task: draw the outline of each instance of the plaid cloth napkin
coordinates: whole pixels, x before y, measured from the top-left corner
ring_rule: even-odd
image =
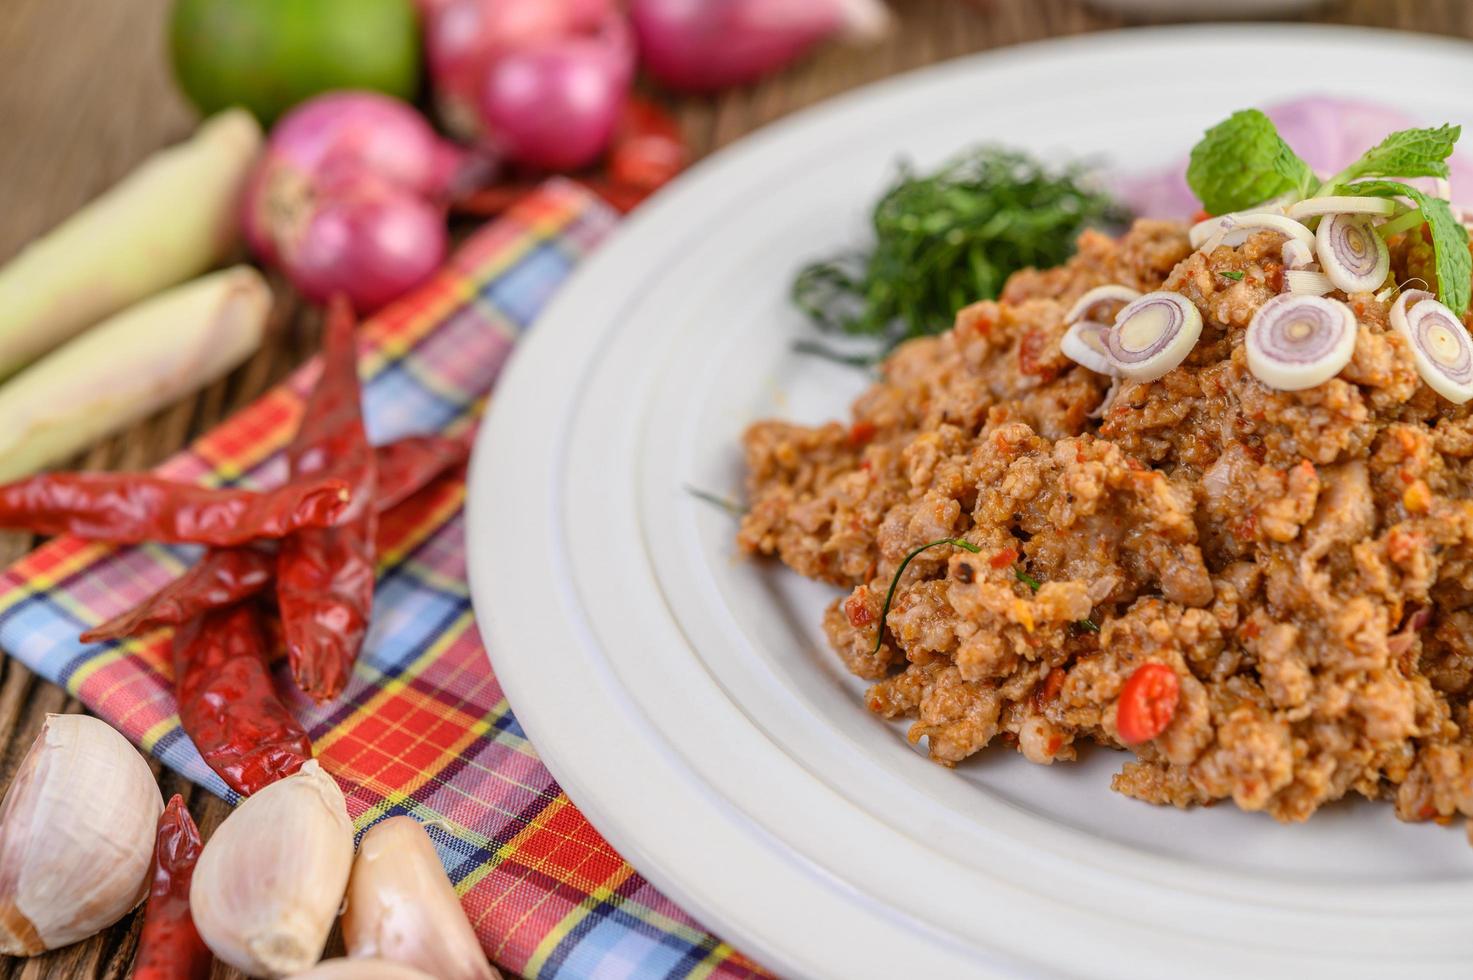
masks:
[[[294,692],[283,663],[277,673],[323,764],[340,781],[359,831],[386,817],[407,813],[425,823],[488,953],[502,967],[529,977],[729,977],[755,975],[758,970],[663,897],[608,845],[563,794],[518,726],[490,666],[468,602],[463,531],[464,478],[448,478],[428,488],[386,529],[373,626],[351,682],[342,697],[320,708]],[[517,339],[574,266],[614,225],[612,211],[572,182],[554,180],[467,242],[435,280],[364,324],[360,334],[360,364],[369,432],[375,442],[471,423]],[[152,546],[117,549],[59,537],[0,574],[0,646],[36,672],[59,684],[165,764],[231,801],[234,795],[203,762],[178,725],[166,632],[119,644],[81,645],[79,632],[136,604],[182,572],[198,553],[195,549]],[[297,427],[304,398],[320,370],[315,361],[159,469],[172,478],[215,485],[270,486],[286,476],[281,452]]]

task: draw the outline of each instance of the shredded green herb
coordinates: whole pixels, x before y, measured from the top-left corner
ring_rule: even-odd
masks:
[[[878,653],[882,645],[886,619],[901,577],[912,560],[927,550],[944,545],[952,545],[974,554],[981,550],[978,546],[962,539],[954,538],[944,538],[920,546],[908,553],[897,568],[889,587],[878,622],[875,644],[871,652],[872,656]]]
[[[1037,593],[1041,587],[1041,581],[1021,568],[1015,568],[1014,574],[1016,579],[1029,587],[1032,592]],[[1097,633],[1101,628],[1090,619],[1086,619],[1075,621],[1075,626],[1084,630]]]
[[[1240,270],[1231,270],[1218,273],[1221,277],[1234,281],[1242,281],[1246,274]]]
[[[732,516],[741,517],[746,513],[745,508],[727,498],[714,493],[697,488],[690,485],[685,485],[684,490],[693,497],[724,511]]]
[[[906,166],[873,210],[874,245],[869,251],[844,254],[809,265],[798,274],[791,289],[794,301],[820,329],[876,337],[886,349],[908,338],[941,332],[951,327],[957,310],[975,301],[996,298],[1009,275],[1029,265],[1044,268],[1060,264],[1073,253],[1076,237],[1085,226],[1121,223],[1125,216],[1108,195],[1091,186],[1081,165],[1053,171],[1025,154],[996,147],[981,147],[962,155],[932,174],[920,175]]]

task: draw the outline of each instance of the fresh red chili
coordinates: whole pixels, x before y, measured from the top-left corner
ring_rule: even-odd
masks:
[[[376,462],[364,430],[354,335],[355,319],[346,298],[340,295],[330,301],[325,322],[321,377],[307,403],[299,432],[287,452],[293,480],[332,475],[341,478],[352,487],[349,507],[333,527],[304,529],[282,541],[277,563],[277,595],[292,672],[302,690],[319,702],[334,698],[344,687],[367,630],[375,586]]]
[[[265,590],[272,582],[276,559],[274,555],[253,547],[211,549],[183,575],[166,586],[139,606],[83,633],[79,639],[86,644],[138,635],[160,627],[181,625],[208,611],[232,605]]]
[[[247,601],[225,609],[208,612],[182,626],[175,634],[173,648],[176,693],[181,724],[208,765],[235,791],[247,796],[293,772],[313,756],[309,738],[276,692],[269,670],[269,653],[259,622],[260,614],[255,602]]]
[[[213,959],[193,923],[188,899],[192,876],[202,848],[199,832],[180,795],[175,794],[159,818],[154,856],[152,881],[132,976],[136,980],[203,980],[210,975]]]
[[[87,472],[44,474],[0,486],[0,526],[49,535],[68,533],[92,540],[119,543],[197,543],[221,546],[239,545],[260,538],[278,538],[304,527],[321,527],[335,522],[347,510],[349,485],[342,479],[325,477],[296,482],[265,492],[181,484],[150,475]]]
[[[665,109],[647,100],[634,98],[628,101],[609,155],[608,173],[613,183],[646,192],[652,192],[667,183],[686,166],[688,155],[675,120]]]
[[[1116,728],[1121,741],[1128,745],[1140,744],[1157,737],[1168,727],[1175,714],[1179,699],[1179,681],[1175,672],[1165,664],[1152,662],[1140,665],[1126,681],[1121,691],[1117,707]]]

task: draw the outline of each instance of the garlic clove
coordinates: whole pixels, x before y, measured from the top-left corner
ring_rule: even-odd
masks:
[[[294,975],[294,980],[438,980],[431,975],[404,964],[381,959],[344,958],[323,961],[309,971]]]
[[[0,953],[30,956],[92,936],[120,919],[141,902],[147,892],[155,826],[164,806],[161,794],[147,763],[126,738],[100,719],[83,715],[48,715],[0,804]]]
[[[363,835],[350,879],[343,921],[344,938],[350,957],[376,957],[411,964],[442,980],[500,980],[500,974],[489,963],[429,837],[418,821],[404,815],[381,821]]]
[[[312,759],[297,772],[262,789],[233,811],[205,844],[192,880],[190,902],[193,918],[200,935],[216,957],[253,977],[278,977],[305,971],[318,961],[340,905],[353,859],[353,829],[339,785]]]

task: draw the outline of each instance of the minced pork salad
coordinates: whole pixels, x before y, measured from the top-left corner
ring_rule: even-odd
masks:
[[[949,333],[906,341],[883,362],[880,380],[854,403],[852,423],[810,427],[764,420],[745,433],[750,505],[738,535],[742,548],[848,590],[824,615],[827,638],[851,672],[871,681],[867,707],[885,718],[914,718],[908,736],[948,766],[999,740],[1041,765],[1072,759],[1083,740],[1131,750],[1113,788],[1141,800],[1185,807],[1223,799],[1294,822],[1350,792],[1391,801],[1402,820],[1444,822],[1473,815],[1473,351],[1466,325],[1470,288],[1469,238],[1445,185],[1458,127],[1395,132],[1342,172],[1320,179],[1282,140],[1264,114],[1248,109],[1211,129],[1192,153],[1187,179],[1206,209],[1194,226],[1142,219],[1117,239],[1086,230],[1065,265],[1013,274],[998,297],[963,308]]]

